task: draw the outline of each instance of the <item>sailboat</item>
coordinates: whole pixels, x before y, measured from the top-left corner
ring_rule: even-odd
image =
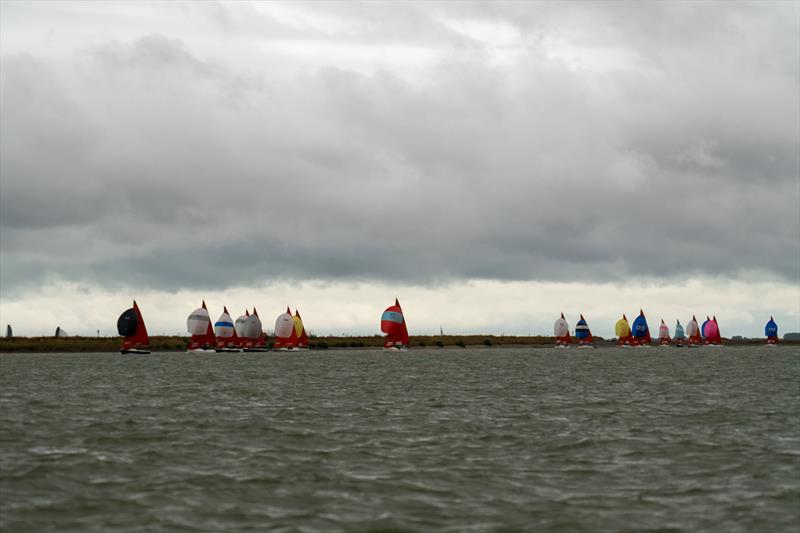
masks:
[[[225,306],[223,312],[215,323],[214,328],[217,341],[215,351],[219,353],[227,353],[240,352],[239,340],[235,329],[233,320],[228,312]]]
[[[280,351],[288,351],[295,350],[297,345],[297,336],[295,330],[295,323],[288,305],[286,311],[277,317],[275,325],[275,342],[273,348]]]
[[[309,349],[309,340],[301,318],[297,309],[296,308],[295,314],[293,317],[294,326],[295,330],[295,334],[297,338],[297,344],[296,346],[298,350],[304,350],[304,351]]]
[[[596,348],[591,331],[583,315],[581,313],[580,319],[577,323],[575,329],[575,337],[578,342],[578,348]]]
[[[640,308],[640,315],[636,317],[631,328],[633,340],[632,345],[639,347],[649,347],[652,340],[650,334],[648,325],[643,311]]]
[[[778,342],[778,327],[771,315],[770,319],[765,326],[765,336],[767,337],[766,346],[775,346]]]
[[[718,324],[715,315],[712,319],[708,319],[703,323],[702,330],[702,334],[705,339],[705,346],[710,347],[722,347],[722,342]]]
[[[214,351],[216,343],[216,340],[208,311],[204,300],[201,307],[193,311],[187,318],[187,330],[191,335],[186,353]]]
[[[242,326],[242,334],[246,340],[243,342],[243,352],[264,352],[269,351],[266,341],[266,337],[263,331],[263,326],[255,308],[252,315],[246,309],[245,320]]]
[[[687,337],[687,346],[691,348],[696,347],[702,344],[702,340],[699,326],[696,318],[693,314],[692,320],[688,322],[686,326],[685,333]]]
[[[118,320],[117,325],[118,333],[124,337],[123,343],[120,349],[120,354],[147,354],[151,353],[150,343],[145,324],[137,304],[134,299],[132,308],[128,309],[121,314]]]
[[[558,348],[568,348],[572,341],[570,336],[568,324],[562,311],[560,318],[556,319],[554,325],[555,347]]]
[[[406,351],[409,341],[409,337],[407,327],[401,307],[397,298],[395,304],[385,309],[381,317],[381,331],[386,334],[384,345],[384,350]]]
[[[6,334],[6,338],[12,338],[13,336],[12,328],[10,324],[8,324],[7,327]]]
[[[674,339],[676,347],[682,347],[686,340],[684,329],[679,320],[677,320],[675,328],[675,334]]]
[[[59,326],[58,325],[55,331],[54,336],[54,337],[59,338],[68,337],[70,336],[64,329]]]
[[[619,346],[626,347],[630,347],[633,343],[633,338],[631,334],[631,329],[625,314],[623,314],[622,318],[616,322],[615,327],[615,334],[618,338],[617,342]]]
[[[670,337],[670,332],[662,317],[661,322],[659,329],[659,346],[669,346],[672,340]]]
[[[249,311],[246,309],[244,314],[240,315],[234,322],[234,329],[236,333],[238,340],[238,344],[243,350],[251,345],[252,345],[252,341],[247,337],[245,330],[245,325],[250,316]]]

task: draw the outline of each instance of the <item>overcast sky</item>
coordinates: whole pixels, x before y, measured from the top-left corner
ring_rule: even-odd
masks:
[[[788,2],[247,3],[39,2],[0,2],[0,317],[20,334],[50,334],[58,324],[72,333],[113,332],[116,317],[137,297],[152,332],[184,332],[186,315],[206,297],[216,315],[225,304],[235,316],[255,304],[269,318],[296,304],[313,332],[377,333],[380,311],[399,296],[413,334],[445,330],[487,333],[550,333],[559,312],[585,313],[596,333],[610,335],[617,316],[644,307],[652,323],[717,313],[723,334],[760,335],[771,313],[783,331],[800,330],[800,4]]]

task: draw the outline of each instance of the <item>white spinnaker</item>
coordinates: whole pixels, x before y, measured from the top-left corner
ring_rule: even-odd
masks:
[[[187,319],[187,329],[190,335],[202,335],[206,334],[210,320],[208,310],[201,307],[192,312]]]
[[[215,334],[217,337],[226,338],[232,337],[234,333],[233,321],[229,314],[223,312],[217,321],[214,326]]]
[[[261,336],[262,330],[262,324],[258,316],[252,315],[248,317],[243,326],[244,337],[251,338],[257,338]]]
[[[662,338],[670,338],[670,332],[669,327],[665,324],[661,324],[659,330],[659,337]]]
[[[234,326],[236,333],[239,337],[248,337],[245,334],[245,326],[248,316],[246,315],[242,315],[236,319]]]
[[[695,320],[691,320],[686,324],[685,331],[685,335],[688,337],[696,336],[699,332],[699,328],[698,324]]]
[[[566,320],[562,318],[558,318],[555,322],[554,327],[554,333],[556,337],[563,337],[569,335],[569,328],[568,324]]]
[[[283,313],[277,317],[275,325],[275,337],[286,338],[290,337],[294,328],[294,322],[291,313]]]

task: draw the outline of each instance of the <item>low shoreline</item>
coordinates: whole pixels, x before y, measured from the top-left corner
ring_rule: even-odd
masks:
[[[0,353],[97,353],[118,351],[122,343],[122,337],[13,337],[0,339]],[[410,349],[430,348],[449,349],[482,348],[486,347],[501,348],[552,347],[555,343],[555,338],[540,336],[446,335],[444,336],[411,336],[410,341]],[[310,348],[316,350],[369,349],[383,348],[383,336],[342,336],[311,337]],[[187,349],[188,337],[174,336],[152,336],[151,341],[152,352],[183,352]],[[723,339],[724,345],[764,345],[765,339],[749,339],[735,340]],[[595,342],[598,347],[616,347],[615,341],[608,341],[601,338],[595,338]],[[780,345],[800,345],[800,341],[780,341]]]

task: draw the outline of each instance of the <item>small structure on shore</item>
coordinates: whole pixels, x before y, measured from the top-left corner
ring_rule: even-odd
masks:
[[[7,325],[6,333],[6,337],[9,338],[13,337],[13,335],[12,328],[10,324]]]
[[[55,335],[53,335],[57,338],[62,337],[69,337],[70,335],[66,332],[59,326],[58,326],[55,331]]]

